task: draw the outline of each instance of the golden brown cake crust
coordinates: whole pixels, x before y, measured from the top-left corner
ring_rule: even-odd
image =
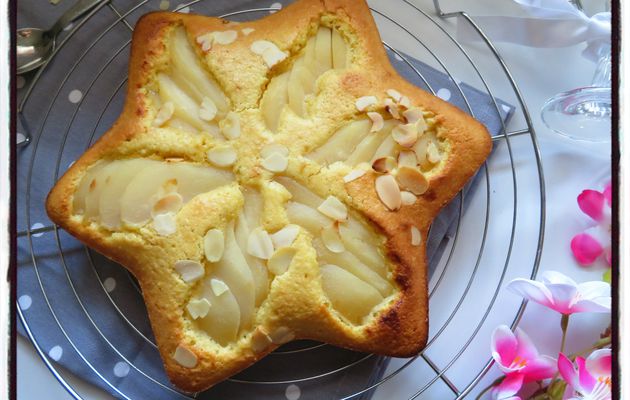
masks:
[[[403,357],[415,355],[426,345],[428,330],[427,266],[425,248],[429,226],[442,207],[448,203],[474,174],[489,154],[492,144],[484,126],[457,108],[419,89],[399,76],[390,63],[369,10],[362,0],[301,0],[261,20],[239,24],[237,28],[253,27],[255,32],[216,52],[234,52],[243,64],[255,58],[248,49],[254,40],[270,40],[287,50],[299,34],[325,14],[333,14],[351,26],[364,54],[357,60],[364,73],[347,73],[341,78],[338,89],[340,99],[357,98],[370,93],[382,93],[393,87],[410,98],[413,103],[434,114],[441,128],[440,135],[448,144],[448,157],[430,178],[430,188],[413,204],[392,212],[383,207],[374,188],[375,174],[371,172],[345,185],[350,205],[373,223],[387,238],[388,255],[395,266],[394,278],[401,295],[371,323],[362,329],[354,329],[343,324],[325,307],[316,307],[320,295],[313,289],[312,278],[290,282],[275,291],[270,309],[299,293],[305,300],[303,307],[285,308],[280,315],[271,313],[270,320],[281,321],[295,331],[296,338],[313,339],[356,350]],[[200,362],[193,368],[182,367],[170,356],[184,339],[188,328],[182,321],[183,289],[175,288],[171,298],[163,298],[164,288],[172,285],[173,274],[161,260],[170,260],[167,252],[158,242],[144,243],[139,233],[129,233],[126,245],[137,239],[135,251],[116,251],[117,235],[83,223],[73,215],[72,200],[76,187],[88,168],[100,159],[120,158],[122,149],[139,136],[147,134],[150,126],[144,119],[147,111],[145,94],[143,90],[159,67],[165,49],[164,34],[175,24],[183,24],[193,43],[195,37],[206,32],[224,29],[230,22],[215,18],[177,13],[158,12],[145,15],[139,20],[134,31],[129,66],[129,83],[124,110],[114,126],[67,171],[49,194],[46,205],[51,220],[88,245],[129,269],[140,281],[152,325],[167,373],[175,385],[187,391],[200,391],[242,370],[277,347],[272,346],[257,355],[243,344],[233,348],[230,357],[194,348]],[[247,87],[226,90],[236,107],[249,108]],[[411,223],[418,228],[423,239],[420,246],[411,246]],[[161,150],[144,155],[158,159],[182,155],[176,152],[168,154]],[[230,199],[230,194],[210,194],[219,203],[221,198]],[[241,105],[235,100],[241,92],[244,99]],[[147,256],[156,262],[147,267]],[[218,217],[222,222],[230,217],[226,215]],[[232,62],[223,54],[226,65]],[[219,82],[227,89],[223,81],[218,77]]]

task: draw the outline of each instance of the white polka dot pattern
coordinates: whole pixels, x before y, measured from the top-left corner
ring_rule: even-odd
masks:
[[[282,8],[282,4],[277,2],[275,3],[273,3],[268,7],[276,9],[280,9]],[[274,13],[278,10],[270,10],[270,13]]]
[[[451,94],[450,90],[445,88],[442,88],[437,91],[437,96],[446,101],[447,101],[451,98]]]
[[[44,225],[43,224],[38,222],[39,223],[35,223],[30,227],[31,231],[39,229],[44,227]],[[42,236],[45,232],[38,232],[40,233],[36,233],[32,234],[32,237],[38,237]]]
[[[50,349],[48,353],[49,357],[55,361],[59,361],[61,358],[63,354],[63,350],[58,344]]]
[[[161,0],[159,4],[159,9],[161,10],[165,10],[169,9],[170,5],[170,4],[169,0]]]
[[[32,298],[28,295],[23,295],[18,298],[18,302],[20,309],[24,311],[29,309],[31,307],[32,303]]]
[[[296,385],[292,384],[286,387],[285,396],[287,400],[298,400],[301,396],[301,392],[300,388]]]
[[[69,93],[68,98],[71,103],[76,103],[80,102],[83,96],[82,92],[80,90],[74,89]]]
[[[130,370],[130,369],[129,365],[125,362],[120,362],[116,363],[113,369],[113,372],[116,377],[122,378],[127,376]]]
[[[108,293],[110,293],[114,290],[116,286],[116,282],[114,278],[108,277],[103,281],[103,285],[105,289]]]

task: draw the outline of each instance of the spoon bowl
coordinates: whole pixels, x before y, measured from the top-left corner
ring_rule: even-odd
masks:
[[[49,32],[36,28],[22,28],[17,31],[16,40],[16,51],[17,73],[20,74],[30,71],[42,65],[49,57],[54,50],[55,46],[55,37],[47,34]]]

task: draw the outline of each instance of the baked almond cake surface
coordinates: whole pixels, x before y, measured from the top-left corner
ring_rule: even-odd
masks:
[[[356,350],[392,356],[412,356],[426,345],[428,325],[425,241],[432,220],[474,174],[490,153],[491,141],[485,128],[462,111],[404,81],[391,66],[368,8],[362,0],[302,0],[257,22],[237,23],[210,17],[163,12],[147,14],[138,22],[133,37],[126,105],[115,125],[66,172],[49,194],[46,207],[52,220],[80,240],[129,269],[139,280],[164,366],[172,382],[186,391],[201,391],[251,365],[282,344],[295,339],[313,339]]]

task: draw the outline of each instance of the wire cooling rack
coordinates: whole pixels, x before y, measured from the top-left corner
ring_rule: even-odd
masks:
[[[517,276],[535,276],[540,262],[545,226],[545,186],[538,145],[528,110],[517,84],[498,51],[466,12],[442,12],[439,0],[370,1],[372,10],[386,47],[407,63],[434,94],[440,91],[405,58],[410,55],[447,74],[464,100],[468,112],[474,116],[473,108],[461,87],[462,80],[495,98],[499,97],[518,106],[508,127],[502,126],[501,133],[493,137],[496,149],[481,170],[477,189],[465,202],[462,192],[455,200],[458,208],[456,221],[430,281],[430,333],[428,345],[420,355],[409,359],[391,359],[380,375],[360,388],[344,391],[344,383],[340,380],[337,398],[349,399],[372,395],[376,398],[463,398],[473,392],[493,365],[488,355],[488,334],[499,323],[518,324],[525,304],[504,295],[501,289],[510,278]],[[139,290],[129,275],[126,282],[131,298],[118,299],[110,293],[112,283],[105,278],[113,271],[123,275],[123,270],[86,248],[80,250],[86,265],[74,265],[77,243],[51,223],[35,223],[34,215],[43,215],[44,197],[49,188],[35,188],[34,183],[49,179],[50,186],[79,154],[68,153],[66,144],[80,142],[84,150],[109,127],[121,109],[126,85],[126,66],[133,23],[144,13],[168,6],[168,1],[146,0],[139,3],[110,0],[102,3],[65,34],[51,61],[36,73],[25,90],[18,108],[18,119],[22,136],[18,156],[19,192],[18,239],[24,243],[18,254],[21,259],[27,259],[52,319],[85,365],[118,397],[132,399],[146,398],[133,392],[133,386],[122,389],[100,369],[97,359],[92,359],[75,335],[77,313],[81,315],[85,326],[99,333],[101,351],[117,353],[138,376],[166,393],[189,397],[176,391],[159,371],[161,366],[147,321],[137,321],[128,317],[127,309],[141,307]],[[228,383],[255,397],[258,386],[277,388],[278,398],[299,399],[302,386],[316,387],[323,380],[336,382],[348,370],[359,368],[375,356],[363,355],[334,366],[324,364],[320,372],[309,376],[294,376],[294,366],[288,362],[264,381],[253,381],[239,375]],[[40,345],[43,333],[32,330],[34,324],[18,303],[18,317],[44,363],[73,397],[81,399],[81,394],[63,378],[50,351]],[[124,354],[124,338],[107,337],[107,327],[99,323],[99,312],[115,313],[130,329],[130,334],[147,342],[141,354]],[[87,289],[93,283],[77,281],[76,268],[91,268],[100,293],[108,298],[110,310],[92,310]],[[293,362],[315,355],[328,345],[301,342],[296,346],[280,349],[277,356],[293,358]],[[462,45],[453,34],[455,17],[475,28],[481,41],[472,45]],[[274,4],[268,7],[230,11],[221,17],[235,19],[257,19],[276,9]],[[197,0],[174,7],[176,11],[204,13],[204,6],[212,1]],[[47,287],[46,274],[65,274],[68,288]],[[52,255],[39,245],[43,233],[53,241],[57,250]],[[133,362],[142,357],[155,360],[155,369],[144,369]],[[64,50],[81,45],[76,57],[65,57]],[[42,260],[52,260],[58,269],[50,271]],[[197,399],[220,398],[201,393],[190,396]],[[70,111],[61,105],[69,99],[76,104]],[[499,103],[493,100],[497,115],[501,114]],[[81,87],[82,91],[73,94],[72,87]],[[68,311],[70,301],[74,311]]]

